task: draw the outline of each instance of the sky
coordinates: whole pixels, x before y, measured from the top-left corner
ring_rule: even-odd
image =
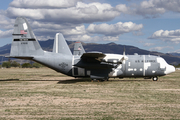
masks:
[[[180,52],[180,0],[2,0],[0,6],[0,47],[1,47],[12,42],[13,27],[15,20],[18,16],[26,17],[30,24],[38,40],[43,40],[54,39],[55,34],[59,32],[63,34],[66,40],[73,41],[80,41],[88,43],[90,42],[104,44],[108,43],[113,42],[117,44],[128,45],[134,46],[139,48],[151,51],[156,51],[165,53]]]

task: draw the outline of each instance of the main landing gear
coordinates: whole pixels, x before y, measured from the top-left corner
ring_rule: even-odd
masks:
[[[91,79],[93,83],[93,81],[96,81],[100,82],[109,81],[109,78],[105,78],[103,79]]]
[[[156,77],[152,77],[152,79],[153,81],[157,81],[158,79],[157,75]]]

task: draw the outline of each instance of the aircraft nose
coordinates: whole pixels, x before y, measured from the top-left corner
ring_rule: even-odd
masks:
[[[169,74],[170,73],[175,72],[175,67],[171,65],[167,65],[166,68],[165,74]]]

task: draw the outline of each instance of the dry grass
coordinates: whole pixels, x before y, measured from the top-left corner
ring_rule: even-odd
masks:
[[[118,119],[180,119],[180,71],[176,71],[176,72],[167,76],[159,78],[159,81],[155,82],[151,80],[137,79],[132,79],[127,78],[123,79],[111,79],[107,82],[93,82],[89,79],[76,79],[61,74],[47,68],[35,69],[26,69],[13,68],[9,69],[0,69],[0,120],[7,119],[19,119],[61,119],[65,120],[72,119],[101,119],[105,120]]]

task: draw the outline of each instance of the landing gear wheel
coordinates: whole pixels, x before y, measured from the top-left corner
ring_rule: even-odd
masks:
[[[91,79],[91,82],[97,81],[97,79]]]
[[[104,81],[109,81],[109,77],[106,78],[100,80]]]
[[[91,79],[91,82],[97,81],[100,82],[108,81],[109,79],[110,78],[106,78],[102,79]]]
[[[153,81],[157,81],[158,79],[158,77],[153,77],[152,79]]]
[[[91,79],[91,83],[92,82],[96,81],[99,82],[105,81],[102,79]]]
[[[105,81],[109,81],[109,78],[108,77],[103,80]]]

